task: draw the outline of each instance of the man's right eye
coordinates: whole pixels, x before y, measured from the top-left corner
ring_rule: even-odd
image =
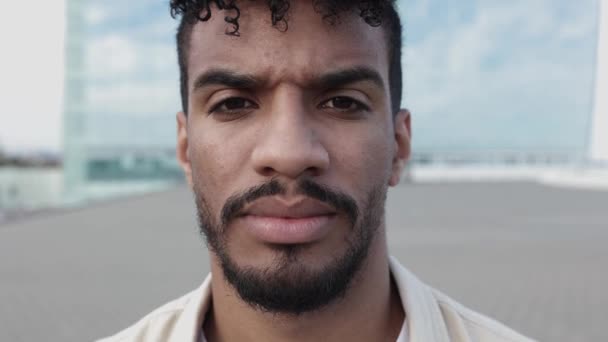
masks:
[[[226,99],[213,106],[209,112],[211,114],[228,114],[226,115],[235,114],[239,114],[245,111],[257,108],[257,105],[251,101],[244,98],[238,97],[232,97],[227,99]]]

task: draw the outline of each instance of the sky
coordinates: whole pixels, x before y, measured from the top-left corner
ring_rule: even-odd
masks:
[[[587,148],[594,79],[598,0],[573,1],[569,0],[462,0],[457,2],[441,0],[398,0],[404,23],[404,105],[411,110],[413,119],[414,151],[476,151],[499,150],[535,151],[569,151],[579,153]],[[168,15],[168,0],[131,0],[128,7],[120,0],[89,0],[84,15],[86,24],[86,102],[88,106],[87,135],[88,143],[172,144],[174,139],[174,113],[180,108],[173,36],[176,24]],[[61,151],[65,12],[64,0],[10,1],[0,12],[0,39],[4,46],[0,64],[0,107],[0,146],[9,151]],[[28,25],[23,25],[22,13],[27,13]]]
[[[406,20],[405,73],[405,105],[412,110],[414,123],[414,140],[419,150],[476,150],[480,148],[539,151],[566,150],[581,150],[586,148],[594,78],[597,21],[596,17],[597,1],[542,0],[480,1],[467,0],[455,2],[428,0],[406,1],[403,10]]]
[[[63,0],[46,1],[42,0],[12,1],[3,4],[0,13],[0,40],[2,47],[0,59],[0,148],[11,151],[38,149],[58,150],[61,136],[61,113],[63,85],[63,36],[65,24]],[[25,16],[28,24],[22,23]]]

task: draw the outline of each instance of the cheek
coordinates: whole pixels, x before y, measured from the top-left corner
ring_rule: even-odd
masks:
[[[218,214],[227,198],[231,195],[230,190],[230,186],[236,178],[236,173],[239,168],[239,157],[237,153],[231,150],[229,145],[217,143],[210,136],[205,139],[201,139],[191,142],[190,147],[190,156],[192,167],[192,175],[194,186],[199,195],[203,196],[215,216]]]
[[[336,138],[333,151],[335,176],[338,178],[340,183],[348,182],[348,188],[354,189],[360,198],[362,198],[371,191],[372,188],[381,184],[388,184],[389,179],[392,166],[392,156],[393,142],[387,136],[386,130],[381,130],[367,129],[352,135],[357,138]]]
[[[390,153],[391,145],[384,140],[379,141],[371,141],[366,145],[360,155],[362,167],[361,172],[366,184],[366,194],[374,187],[378,186],[380,184],[387,185],[390,177],[391,165],[392,158]]]

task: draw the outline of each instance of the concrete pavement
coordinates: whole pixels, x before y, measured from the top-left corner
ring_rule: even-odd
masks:
[[[444,184],[404,185],[392,190],[387,205],[390,252],[424,280],[468,306],[494,317],[521,332],[543,341],[607,341],[608,335],[606,330],[608,298],[608,192],[553,188],[530,183],[458,183]],[[94,205],[84,209],[46,214],[0,226],[0,341],[88,341],[111,334],[129,325],[156,307],[197,287],[208,271],[208,256],[195,224],[192,197],[185,188]]]

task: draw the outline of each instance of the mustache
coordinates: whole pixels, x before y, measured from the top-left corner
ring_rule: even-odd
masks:
[[[356,223],[359,215],[359,210],[355,200],[350,196],[342,192],[333,189],[329,187],[315,182],[309,179],[303,179],[297,183],[296,194],[309,197],[329,205],[339,212],[345,213],[353,225]],[[226,226],[229,222],[237,217],[247,204],[251,203],[261,198],[287,194],[287,187],[275,179],[273,179],[265,183],[251,188],[239,194],[234,195],[228,198],[221,212],[221,221],[223,226]]]

